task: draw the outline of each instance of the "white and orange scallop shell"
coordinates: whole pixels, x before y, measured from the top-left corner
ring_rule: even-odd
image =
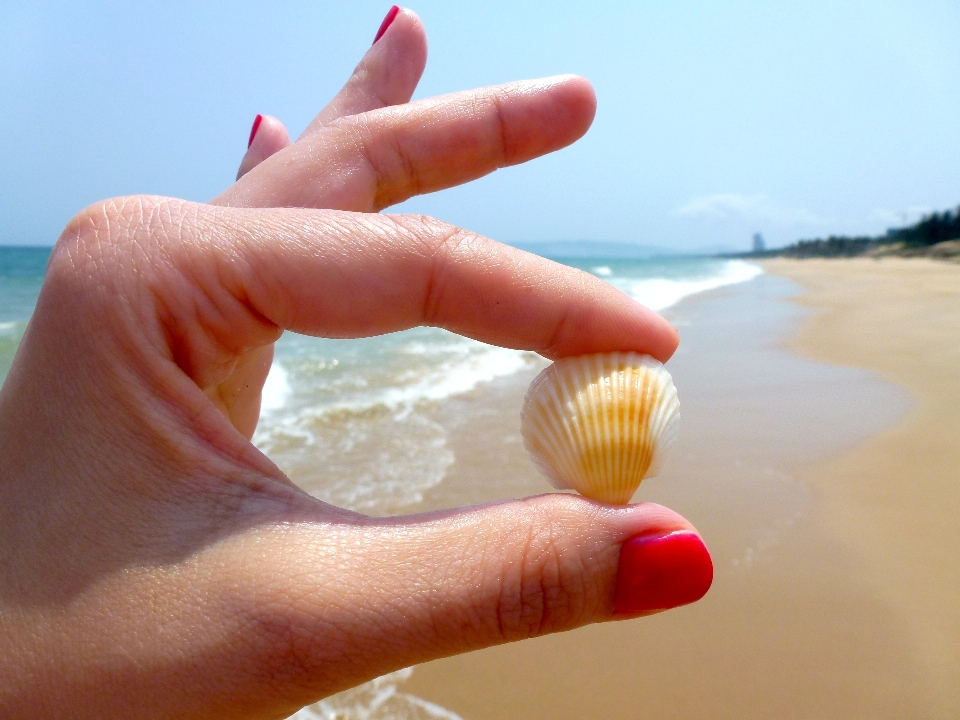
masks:
[[[677,440],[679,431],[679,401],[672,379],[661,363],[648,356],[631,353],[608,353],[565,358],[557,361],[536,377],[526,395],[521,415],[521,426],[524,443],[538,469],[558,488],[572,488],[584,496],[609,503],[622,504],[629,502],[643,479],[658,474],[665,456]]]

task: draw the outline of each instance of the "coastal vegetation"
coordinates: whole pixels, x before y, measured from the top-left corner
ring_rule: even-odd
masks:
[[[794,258],[867,256],[872,257],[896,256],[907,257],[930,257],[960,261],[960,205],[956,209],[932,213],[923,217],[918,223],[902,228],[890,228],[883,236],[839,236],[802,240],[783,248],[746,253],[741,256],[758,257],[787,257]]]

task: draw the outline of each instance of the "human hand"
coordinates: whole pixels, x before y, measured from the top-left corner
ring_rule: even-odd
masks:
[[[331,507],[303,493],[249,443],[250,417],[266,367],[262,354],[284,329],[331,337],[356,337],[430,324],[504,346],[535,350],[549,357],[613,350],[635,350],[668,359],[677,335],[663,320],[597,279],[428,218],[370,213],[414,191],[444,187],[559,147],[585,132],[593,110],[578,79],[482,91],[348,118],[273,155],[219,200],[252,206],[301,204],[307,209],[218,207],[147,196],[98,203],[74,217],[55,248],[37,308],[0,395],[0,639],[0,713],[5,717],[73,717],[280,718],[321,697],[403,666],[485,646],[656,610],[697,599],[709,586],[709,557],[688,522],[658,505],[612,508],[566,494],[417,516],[373,519]],[[357,212],[312,209],[350,200],[369,203]],[[451,117],[457,143],[430,131]],[[358,178],[354,196],[342,191],[349,178]]]

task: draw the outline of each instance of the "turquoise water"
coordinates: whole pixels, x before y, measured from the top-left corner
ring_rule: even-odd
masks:
[[[6,376],[28,320],[33,312],[42,282],[46,264],[50,254],[51,248],[13,247],[0,247],[0,382]]]

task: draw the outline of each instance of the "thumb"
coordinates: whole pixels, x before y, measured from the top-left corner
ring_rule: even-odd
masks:
[[[345,524],[331,535],[331,526],[303,525],[296,531],[298,548],[286,547],[283,556],[293,562],[282,575],[296,579],[282,591],[289,613],[282,626],[295,629],[296,642],[282,641],[278,649],[297,648],[297,654],[281,665],[308,673],[298,681],[316,684],[321,667],[326,681],[336,680],[336,687],[317,688],[329,693],[398,668],[480,648],[574,628],[591,623],[652,613],[698,600],[709,590],[714,572],[710,556],[698,534],[684,518],[659,505],[608,506],[568,494],[553,494],[512,502],[422,516],[370,520],[368,524]],[[277,589],[277,567],[265,568]],[[268,598],[273,614],[282,605]],[[308,638],[316,638],[311,647],[304,647]],[[334,600],[318,602],[320,594]],[[337,640],[328,632],[337,627]]]
[[[382,584],[372,599],[377,607],[398,607],[413,633],[434,643],[430,653],[440,655],[570,629],[594,622],[664,610],[700,599],[711,586],[713,571],[710,555],[691,524],[673,511],[658,505],[610,506],[569,494],[554,494],[449,513],[437,520],[428,515],[416,521],[418,532],[397,542],[398,531],[410,528],[409,517],[383,528],[371,547],[374,557],[387,557],[381,550],[390,549],[391,581]],[[452,636],[438,630],[431,639],[429,628],[441,628],[445,624],[457,628]],[[363,566],[371,568],[371,556],[364,551]]]

